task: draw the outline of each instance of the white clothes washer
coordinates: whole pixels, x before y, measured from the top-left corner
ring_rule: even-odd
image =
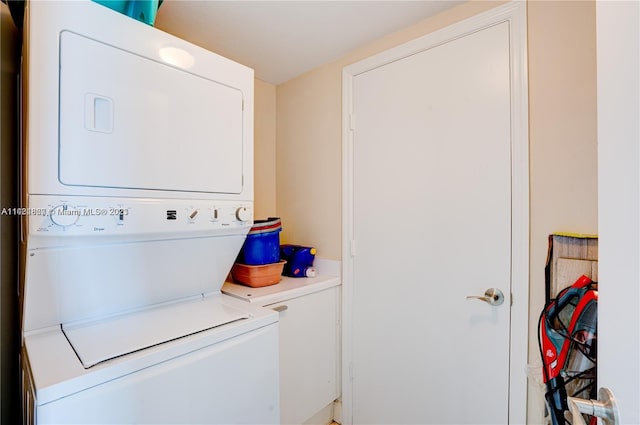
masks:
[[[243,423],[250,424],[279,423],[277,319],[263,309],[252,311],[223,295],[213,294],[92,322],[51,328],[27,335],[24,344],[27,360],[24,373],[27,392],[31,401],[26,414],[32,423],[45,424],[220,424]]]
[[[25,12],[23,63],[23,204],[27,213],[23,218],[24,275],[21,288],[23,345],[21,362],[26,423],[46,424],[137,423],[206,424],[233,423],[275,424],[279,422],[278,370],[278,313],[254,307],[219,292],[253,222],[253,72],[252,70],[91,1],[27,1]]]

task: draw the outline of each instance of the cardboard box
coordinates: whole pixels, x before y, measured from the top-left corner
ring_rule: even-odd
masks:
[[[551,298],[555,298],[559,291],[575,282],[580,276],[584,275],[597,282],[598,239],[597,235],[589,235],[558,232],[550,235],[547,262],[545,268],[545,302],[548,302]]]

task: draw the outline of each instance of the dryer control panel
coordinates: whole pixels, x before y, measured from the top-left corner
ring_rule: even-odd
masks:
[[[24,209],[28,219],[29,234],[33,236],[98,236],[129,235],[133,236],[201,233],[205,235],[246,233],[253,223],[252,202],[228,201],[126,198],[29,195],[29,207]]]

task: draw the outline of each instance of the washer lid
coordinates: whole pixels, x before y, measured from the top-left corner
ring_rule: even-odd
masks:
[[[216,297],[208,298],[204,297],[156,307],[88,323],[68,325],[62,324],[62,330],[86,370],[99,363],[160,344],[251,317],[246,313],[216,301]]]

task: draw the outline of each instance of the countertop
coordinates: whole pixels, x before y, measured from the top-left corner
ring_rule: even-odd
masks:
[[[341,285],[340,270],[340,262],[338,261],[317,259],[314,264],[319,273],[316,277],[309,278],[305,277],[299,278],[295,278],[283,276],[281,282],[273,285],[255,288],[230,282],[225,282],[221,290],[225,294],[235,297],[248,302],[264,306],[295,298],[323,290],[332,287]]]

